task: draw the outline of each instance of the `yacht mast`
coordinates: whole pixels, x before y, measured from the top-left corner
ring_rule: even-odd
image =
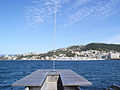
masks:
[[[57,4],[56,0],[54,0],[54,50],[56,46],[56,20],[57,8]],[[53,72],[55,69],[55,50],[53,53],[53,58],[54,56],[53,60],[54,58],[53,63]]]

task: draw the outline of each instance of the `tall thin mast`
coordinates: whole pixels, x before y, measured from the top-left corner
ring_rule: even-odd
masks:
[[[56,46],[56,20],[57,8],[57,4],[56,0],[54,0],[54,49]],[[53,60],[53,72],[55,69],[55,60]],[[55,52],[54,50],[54,55],[53,55],[55,58]]]

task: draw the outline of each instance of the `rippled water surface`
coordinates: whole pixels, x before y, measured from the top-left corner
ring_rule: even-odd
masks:
[[[93,83],[93,85],[91,86],[82,86],[81,89],[84,90],[104,90],[113,84],[115,84],[120,85],[120,60],[107,60],[105,61],[56,61],[56,69],[71,69],[73,70],[85,78]],[[36,70],[41,69],[51,69],[52,67],[52,61],[0,61],[0,90],[24,90],[24,87],[13,87],[10,85],[20,79]]]

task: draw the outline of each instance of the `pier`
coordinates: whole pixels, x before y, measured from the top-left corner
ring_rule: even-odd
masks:
[[[52,71],[54,70],[39,70],[35,71],[32,73],[28,75],[20,80],[19,80],[13,84],[11,85],[14,86],[25,86],[26,88],[26,90],[80,90],[78,86],[82,86],[91,85],[93,84],[87,80],[79,75],[73,71],[69,69],[55,69],[57,70]]]

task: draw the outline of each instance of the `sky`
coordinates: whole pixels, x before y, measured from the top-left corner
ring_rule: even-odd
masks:
[[[54,49],[68,47],[68,46],[77,45],[84,45],[86,44],[95,42],[100,43],[105,43],[120,44],[120,0],[3,0],[1,1],[0,2],[0,54],[18,54],[34,52],[37,53],[41,53],[49,51]],[[57,19],[56,41],[54,41],[54,2],[56,2],[57,8],[56,7],[57,13]]]

